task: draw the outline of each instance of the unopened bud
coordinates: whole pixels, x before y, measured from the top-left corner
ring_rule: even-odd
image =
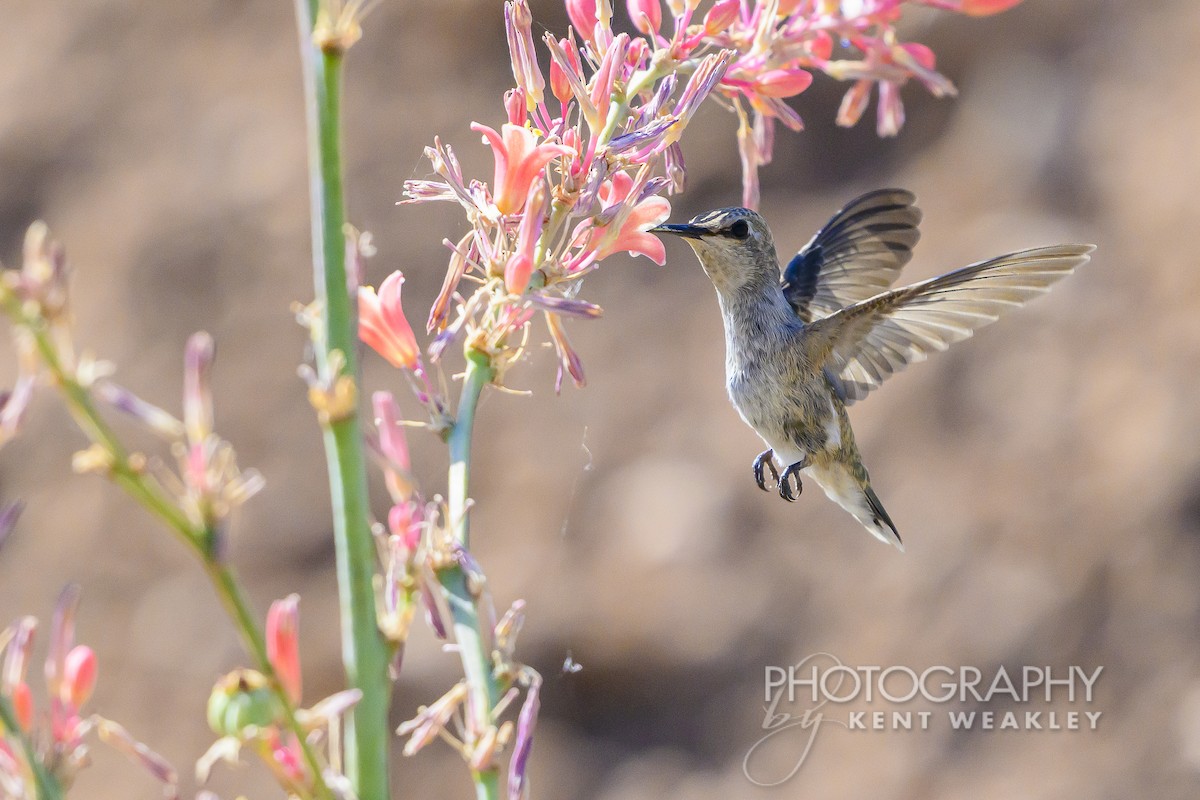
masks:
[[[282,716],[279,700],[269,687],[266,678],[259,672],[252,670],[237,670],[225,676],[214,687],[207,704],[207,721],[214,732],[221,736],[238,736],[248,727],[253,726],[261,728],[275,724]]]
[[[63,700],[68,702],[75,710],[81,708],[91,696],[95,686],[97,674],[97,661],[94,651],[86,645],[78,645],[71,649],[64,660],[62,682],[60,689]]]
[[[707,35],[712,36],[724,31],[737,19],[740,13],[740,0],[719,0],[708,12],[704,19],[704,30]]]

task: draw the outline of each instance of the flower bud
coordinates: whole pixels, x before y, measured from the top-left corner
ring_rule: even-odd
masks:
[[[298,595],[292,594],[286,598],[273,602],[268,613],[266,625],[266,643],[268,658],[286,692],[293,703],[299,702],[301,695],[301,670],[298,639],[299,627]]]
[[[552,92],[564,108],[574,96],[571,82],[564,68],[557,59],[552,58],[550,68],[550,79]],[[566,56],[567,66],[571,69],[576,80],[580,80],[581,70],[581,62],[578,50],[573,41],[564,38],[557,43]]]
[[[808,48],[811,59],[818,62],[823,62],[827,61],[832,57],[834,40],[832,36],[826,31],[817,31],[808,42]]]
[[[932,50],[927,46],[919,43],[904,43],[901,47],[920,65],[926,69],[931,70],[936,69],[936,57]]]
[[[704,19],[704,30],[706,35],[713,36],[727,29],[738,17],[740,13],[740,0],[720,0],[709,9]]]
[[[522,126],[525,124],[527,112],[526,97],[525,92],[519,87],[507,91],[504,96],[504,103],[507,113],[509,123]]]
[[[597,23],[597,0],[566,0],[565,4],[569,19],[584,41],[592,41],[594,37]]]
[[[64,699],[75,709],[81,708],[91,696],[95,686],[97,671],[97,663],[94,651],[85,645],[77,645],[69,651],[64,661],[62,681],[60,689]]]
[[[972,16],[985,16],[995,14],[1009,9],[1019,4],[1023,0],[962,0],[962,12]]]
[[[238,737],[249,725],[261,728],[270,726],[281,720],[282,714],[278,699],[268,686],[267,680],[261,673],[251,670],[237,670],[225,676],[214,687],[207,704],[207,721],[214,732],[221,736]]]
[[[22,681],[13,685],[10,700],[18,725],[22,731],[27,732],[31,729],[34,714],[32,693],[27,683]],[[0,725],[0,730],[3,730],[3,725]]]
[[[810,86],[813,80],[812,74],[802,69],[776,69],[763,72],[755,81],[758,93],[764,96],[782,98],[794,96],[802,92]]]
[[[647,35],[653,35],[661,28],[662,18],[662,9],[660,0],[627,0],[626,4],[629,15],[636,29]]]

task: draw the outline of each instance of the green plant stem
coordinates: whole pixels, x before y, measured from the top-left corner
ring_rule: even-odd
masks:
[[[362,691],[362,697],[349,718],[346,733],[347,775],[359,800],[384,800],[388,797],[389,707],[390,686],[387,675],[388,649],[377,623],[373,581],[375,554],[370,525],[365,458],[357,410],[352,408],[325,424],[324,437],[331,496],[339,594],[343,661],[349,686]],[[322,51],[313,41],[313,28],[318,9],[318,0],[296,0],[309,134],[309,167],[312,216],[313,268],[315,292],[325,325],[317,334],[316,353],[319,375],[332,386],[343,376],[357,382],[356,351],[357,340],[356,299],[352,297],[346,271],[345,215],[340,140],[340,92],[343,55],[340,51]],[[341,375],[330,374],[339,365],[334,353],[341,353]]]
[[[447,594],[455,638],[468,687],[468,729],[480,736],[492,723],[491,712],[500,699],[500,687],[493,674],[490,646],[491,633],[480,613],[478,587],[474,586],[459,562],[439,571],[439,580]],[[495,376],[487,354],[472,350],[467,356],[467,365],[456,419],[448,438],[450,457],[448,490],[449,497],[448,512],[455,542],[465,550],[469,548],[469,522],[468,507],[471,447],[475,413],[482,390]],[[497,768],[471,771],[478,800],[494,800],[499,797],[499,773]]]
[[[18,738],[35,781],[37,800],[61,800],[63,793],[56,779],[38,759],[32,743],[27,736],[23,734],[17,720],[15,712],[7,698],[0,696],[0,724]]]

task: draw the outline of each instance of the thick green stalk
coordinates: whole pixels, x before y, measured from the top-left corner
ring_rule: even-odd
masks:
[[[500,699],[500,688],[493,675],[490,647],[490,631],[485,630],[486,622],[480,616],[478,593],[460,564],[439,571],[439,580],[447,593],[454,633],[468,688],[468,727],[478,736],[492,724],[491,711]],[[467,366],[455,423],[448,438],[450,456],[448,512],[455,542],[466,550],[469,546],[469,520],[468,507],[471,445],[475,413],[482,390],[495,376],[487,354],[472,350],[467,357]],[[499,774],[496,768],[471,771],[478,800],[496,800],[499,796]]]
[[[37,800],[61,800],[63,793],[57,781],[39,760],[32,744],[28,737],[23,734],[18,724],[15,712],[7,698],[0,696],[0,726],[14,733],[18,738],[34,777]]]
[[[388,797],[389,707],[390,687],[387,676],[387,646],[378,628],[373,583],[375,553],[370,526],[366,465],[356,407],[334,415],[325,426],[324,438],[331,495],[341,618],[343,660],[349,686],[361,690],[362,698],[349,719],[346,734],[347,774],[359,800],[383,800]],[[340,140],[340,95],[342,51],[317,47],[312,36],[318,0],[296,0],[304,74],[308,125],[314,285],[325,326],[318,333],[316,351],[319,372],[332,386],[341,376],[329,374],[339,365],[334,353],[341,353],[341,374],[357,383],[356,351],[357,331],[355,299],[351,295],[346,269],[345,215]]]

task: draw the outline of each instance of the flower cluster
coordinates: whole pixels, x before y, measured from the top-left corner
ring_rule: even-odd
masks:
[[[0,795],[18,800],[44,797],[43,786],[48,781],[63,789],[71,786],[78,771],[89,763],[87,737],[94,731],[100,740],[120,751],[164,784],[166,797],[176,797],[177,776],[172,767],[116,723],[96,715],[85,715],[83,708],[91,696],[96,683],[97,665],[95,653],[87,646],[74,644],[74,622],[79,593],[77,587],[68,586],[60,595],[53,618],[49,651],[45,664],[46,701],[39,709],[27,679],[37,621],[31,617],[24,617],[0,633],[0,712]]]
[[[218,760],[237,764],[242,747],[250,748],[268,768],[289,797],[309,798],[321,795],[319,789],[327,788],[340,797],[352,796],[341,768],[340,733],[343,718],[361,698],[361,692],[355,689],[338,692],[307,708],[295,708],[302,699],[302,684],[299,651],[299,597],[293,594],[272,604],[267,616],[266,637],[267,657],[283,694],[273,691],[270,678],[253,669],[236,670],[220,679],[210,695],[207,711],[209,726],[221,737],[196,764],[197,780],[204,784]],[[324,761],[310,762],[288,720],[291,714],[311,744],[322,743],[328,745]],[[320,769],[320,781],[313,772]],[[285,707],[283,696],[291,707]]]
[[[0,394],[0,445],[12,438],[40,380],[63,388],[92,443],[73,457],[76,472],[101,474],[140,485],[144,497],[183,534],[204,551],[219,555],[228,518],[235,509],[263,488],[263,479],[255,470],[239,471],[232,446],[215,434],[210,376],[215,348],[210,335],[200,332],[190,337],[185,351],[183,413],[181,420],[112,381],[113,365],[76,352],[71,325],[67,267],[62,248],[50,239],[47,227],[41,221],[31,225],[26,235],[22,270],[5,271],[0,279],[0,306],[11,320],[18,353],[18,378],[12,392]],[[97,411],[100,404],[132,418],[169,443],[178,468],[173,471],[139,452],[127,452]],[[12,513],[1,513],[0,541],[7,530],[3,523]]]
[[[437,178],[406,181],[404,202],[452,201],[461,205],[473,229],[457,241],[444,240],[452,255],[444,283],[426,323],[436,337],[428,352],[435,361],[450,341],[461,338],[466,348],[488,353],[502,380],[505,367],[522,354],[530,318],[543,313],[560,360],[559,385],[565,372],[582,386],[585,372],[565,333],[563,317],[596,318],[602,309],[578,298],[580,279],[610,255],[624,251],[663,264],[664,247],[649,230],[667,218],[671,205],[661,194],[681,191],[687,175],[679,138],[698,107],[710,96],[737,114],[745,206],[758,204],[758,169],[771,160],[776,123],[800,131],[803,120],[787,101],[810,87],[815,72],[851,83],[838,114],[839,125],[856,125],[877,92],[877,130],[884,136],[896,135],[905,120],[900,88],[913,78],[938,97],[954,94],[954,85],[938,72],[929,47],[901,40],[895,28],[907,6],[928,6],[974,15],[997,13],[1020,0],[723,0],[702,4],[695,0],[626,0],[625,6],[637,35],[614,32],[612,5],[606,0],[565,0],[573,30],[564,39],[547,34],[543,41],[549,64],[547,81],[534,39],[527,0],[510,0],[504,8],[515,87],[504,96],[507,121],[496,128],[476,122],[471,126],[493,152],[494,172],[491,184],[465,176],[453,149],[438,139],[426,152]],[[361,297],[362,338],[394,364],[412,369],[418,363],[415,338],[399,307],[399,275]]]

